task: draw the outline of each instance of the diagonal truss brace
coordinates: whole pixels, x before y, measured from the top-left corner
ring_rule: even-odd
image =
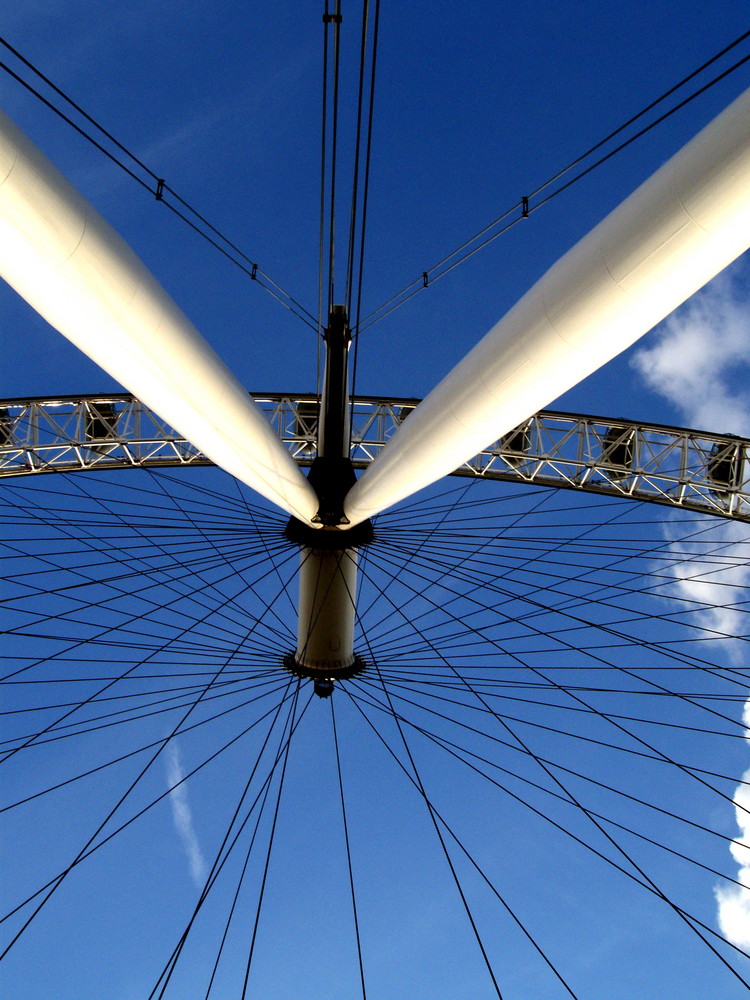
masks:
[[[616,418],[542,411],[453,471],[454,475],[579,490],[652,502],[750,523],[750,439]],[[0,400],[0,477],[36,475],[55,472],[212,464],[204,455],[130,394],[115,394]],[[254,397],[299,466],[310,466],[317,455],[318,401],[312,394],[255,393]],[[350,455],[354,468],[365,469],[420,400],[409,398],[356,397],[352,409],[352,443]]]

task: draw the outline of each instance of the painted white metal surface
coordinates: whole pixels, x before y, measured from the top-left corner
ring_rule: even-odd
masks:
[[[250,396],[128,246],[15,125],[0,112],[0,273],[45,319],[222,468],[308,524],[318,508],[316,495]]]
[[[296,661],[300,666],[318,671],[323,675],[334,676],[343,669],[351,667],[356,661],[353,645],[357,575],[357,550],[331,551],[301,547],[300,554],[298,633]]]
[[[750,93],[749,89],[556,263],[412,413],[350,491],[345,504],[346,515],[354,525],[388,507],[448,473],[553,400],[635,342],[750,246]]]

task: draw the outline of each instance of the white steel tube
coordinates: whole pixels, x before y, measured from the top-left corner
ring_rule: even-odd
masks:
[[[548,271],[520,301],[411,413],[346,497],[345,512],[352,524],[361,522],[450,472],[634,343],[750,246],[750,89],[683,148]]]
[[[298,631],[297,650],[295,660],[298,665],[331,677],[353,666],[357,660],[353,647],[357,574],[357,553],[355,549],[339,551],[303,548],[300,552]]]
[[[217,464],[307,524],[318,509],[315,493],[276,435],[262,411],[133,252],[87,201],[75,190],[37,148],[5,115],[0,112],[0,273],[38,313]]]

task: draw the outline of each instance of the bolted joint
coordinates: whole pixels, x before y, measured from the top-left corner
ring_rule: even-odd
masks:
[[[360,548],[369,544],[374,540],[374,533],[372,524],[369,519],[360,523],[353,528],[313,528],[292,516],[285,526],[284,535],[289,541],[303,547],[321,550],[344,550]]]

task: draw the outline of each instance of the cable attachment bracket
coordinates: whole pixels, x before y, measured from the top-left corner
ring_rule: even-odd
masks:
[[[427,288],[429,283],[429,279],[428,272],[426,271],[422,273],[423,288]]]
[[[529,198],[526,196],[522,196],[521,202],[522,208],[522,218],[529,218]]]
[[[155,193],[155,199],[158,201],[162,201],[165,184],[165,179],[157,179],[157,185]]]

